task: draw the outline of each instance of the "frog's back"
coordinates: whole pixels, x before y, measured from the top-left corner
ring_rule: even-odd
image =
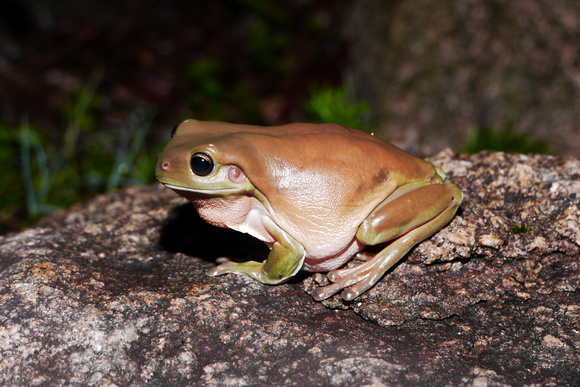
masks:
[[[389,142],[356,129],[332,123],[321,124],[297,123],[271,127],[214,122],[197,122],[198,128],[195,133],[200,143],[218,143],[224,157],[229,157],[232,164],[239,164],[251,174],[251,169],[266,166],[271,174],[276,172],[276,160],[287,165],[292,164],[300,170],[318,168],[325,173],[340,171],[347,175],[355,171],[367,171],[373,168],[381,177],[399,173],[406,176],[412,181],[431,175],[433,170],[430,164],[407,153]]]

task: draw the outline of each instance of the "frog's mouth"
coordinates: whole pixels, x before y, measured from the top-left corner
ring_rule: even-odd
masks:
[[[194,189],[192,188],[179,186],[161,181],[162,184],[171,189],[180,195],[187,198],[198,196],[222,196],[230,194],[234,194],[239,192],[239,190],[235,188],[221,188],[199,189]]]

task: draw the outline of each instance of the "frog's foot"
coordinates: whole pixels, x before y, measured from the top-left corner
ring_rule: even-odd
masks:
[[[208,270],[206,274],[212,277],[229,273],[244,274],[253,278],[262,283],[271,285],[283,283],[298,272],[302,266],[305,255],[302,246],[291,241],[284,244],[278,242],[274,243],[267,259],[263,262],[252,261],[242,262],[237,262],[227,261],[219,265]],[[279,238],[286,242],[287,239]]]
[[[207,276],[214,277],[230,273],[236,273],[240,274],[244,269],[240,267],[240,263],[237,262],[227,257],[217,257],[216,260],[217,265],[207,270],[206,273]],[[251,264],[260,264],[257,262],[252,261],[244,263],[250,263],[250,265],[245,265],[251,267]],[[257,270],[257,267],[254,267],[253,270]],[[242,274],[246,274],[245,272]]]
[[[263,263],[258,262],[254,261],[242,262],[235,262],[230,260],[226,258],[221,258],[217,260],[220,264],[207,270],[206,275],[213,277],[218,276],[229,273],[244,274],[248,275],[254,278],[262,276],[261,271],[262,271]]]
[[[355,272],[360,269],[360,265],[357,266],[346,268],[331,271],[327,274],[327,278],[332,282],[336,282],[343,278],[351,273]],[[372,252],[362,251],[364,252],[357,253],[354,257],[356,260],[365,262],[370,260],[376,256],[376,252]]]
[[[238,274],[243,274],[249,276],[262,283],[272,285],[281,283],[287,280],[291,276],[280,274],[282,273],[269,271],[266,262],[249,261],[245,262],[238,262],[228,261],[205,271],[207,276],[214,277],[229,273]]]
[[[391,259],[395,262],[389,265],[384,265],[384,251],[378,254],[372,259],[355,267],[333,271],[328,274],[329,280],[333,282],[332,284],[314,289],[312,295],[315,300],[320,301],[325,299],[342,290],[341,297],[348,301],[352,300],[373,286],[398,259]]]

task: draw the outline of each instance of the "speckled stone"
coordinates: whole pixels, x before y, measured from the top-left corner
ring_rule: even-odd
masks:
[[[324,275],[303,273],[285,285],[267,286],[243,276],[205,277],[204,272],[220,256],[245,258],[265,255],[263,244],[237,232],[210,227],[197,217],[192,206],[160,185],[128,189],[98,198],[46,218],[33,229],[0,238],[0,385],[225,385],[397,385],[432,384],[465,385],[510,384],[575,385],[580,379],[580,161],[575,158],[488,153],[457,157],[445,151],[433,159],[465,193],[463,205],[449,226],[418,246],[371,290],[350,303],[334,298],[318,304],[307,293],[324,280]]]

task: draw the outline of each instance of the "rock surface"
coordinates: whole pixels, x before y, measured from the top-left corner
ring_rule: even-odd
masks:
[[[444,152],[433,159],[465,193],[464,205],[448,227],[418,246],[374,288],[350,304],[335,298],[318,304],[307,293],[323,279],[323,275],[303,273],[288,284],[267,287],[243,276],[205,277],[204,272],[218,256],[254,256],[266,253],[261,243],[237,233],[208,226],[195,216],[194,208],[160,185],[130,189],[104,196],[46,218],[34,229],[0,238],[0,384],[146,385],[227,384],[321,385],[408,384],[495,385],[511,384],[576,385],[580,379],[580,161],[574,158],[492,153],[458,157]]]
[[[537,146],[552,148],[555,153],[580,156],[580,97],[578,86],[580,47],[580,1],[511,0],[503,2],[484,0],[460,0],[444,2],[437,0],[358,0],[351,2],[353,8],[347,13],[348,25],[346,32],[351,43],[355,91],[358,97],[377,109],[381,130],[390,140],[415,153],[431,154],[447,147],[459,149],[472,142],[473,127],[492,128],[498,137],[493,149],[508,149],[499,147],[516,134],[518,151],[539,152]],[[536,143],[533,151],[526,146],[528,142]]]

